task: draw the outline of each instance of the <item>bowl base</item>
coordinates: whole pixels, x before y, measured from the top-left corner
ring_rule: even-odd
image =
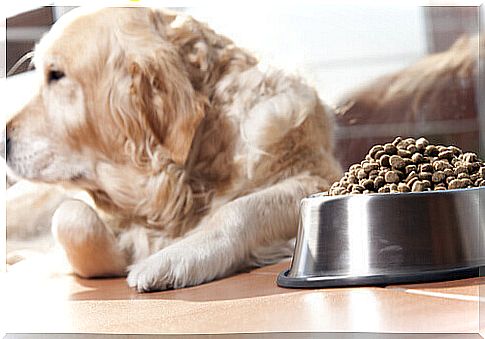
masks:
[[[479,277],[480,275],[480,266],[475,267],[457,268],[442,270],[436,270],[424,271],[413,273],[379,274],[363,276],[318,276],[296,277],[288,277],[289,270],[284,271],[279,274],[277,278],[277,285],[281,287],[292,288],[328,288],[358,286],[382,286],[398,284],[409,284],[461,279]]]

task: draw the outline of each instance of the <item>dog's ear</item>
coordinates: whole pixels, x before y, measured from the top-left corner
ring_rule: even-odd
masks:
[[[205,115],[205,102],[203,97],[196,93],[186,75],[182,64],[178,61],[177,54],[169,49],[159,48],[153,57],[130,64],[131,86],[131,101],[133,106],[158,141],[169,153],[171,158],[178,164],[182,165],[186,162],[197,129]]]
[[[181,13],[173,17],[163,19],[165,23],[164,33],[166,37],[177,49],[187,71],[190,81],[195,89],[207,92],[207,90],[216,79],[219,79],[223,72],[227,71],[225,67],[227,62],[235,49],[232,41],[225,37],[217,34],[205,24],[200,22],[185,14]]]
[[[192,85],[183,61],[176,47],[166,40],[166,28],[175,17],[169,13],[142,9],[129,12],[131,20],[125,20],[115,32],[117,40],[121,48],[119,63],[124,65],[127,76],[130,81],[130,97],[120,101],[127,101],[131,108],[129,113],[117,118],[125,130],[129,139],[134,143],[134,147],[145,148],[145,155],[139,154],[136,158],[150,158],[154,147],[158,148],[162,147],[175,163],[183,165],[187,160],[195,134],[205,115],[206,97],[198,93]]]

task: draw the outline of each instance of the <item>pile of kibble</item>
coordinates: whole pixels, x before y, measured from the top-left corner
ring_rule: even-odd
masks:
[[[398,137],[391,143],[373,146],[361,163],[352,165],[341,180],[333,184],[328,192],[330,196],[351,194],[414,192],[467,188],[485,186],[485,163],[474,153],[463,153],[461,149],[454,146],[432,145],[424,138],[415,139]]]

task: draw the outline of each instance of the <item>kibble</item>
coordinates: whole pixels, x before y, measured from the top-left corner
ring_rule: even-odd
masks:
[[[449,185],[451,182],[452,181],[456,179],[456,177],[452,176],[450,176],[446,178],[446,183]]]
[[[407,184],[403,183],[399,183],[398,186],[398,191],[402,193],[406,192],[410,192],[411,189],[410,188]]]
[[[424,158],[422,154],[420,153],[414,153],[411,158],[412,161],[416,164],[418,164],[424,161]]]
[[[399,178],[398,174],[394,171],[388,171],[385,175],[385,181],[388,183],[395,183],[399,182]]]
[[[438,158],[441,159],[449,159],[453,158],[454,155],[452,151],[448,150],[443,150],[445,151],[442,151],[438,154]]]
[[[397,147],[395,145],[391,144],[385,144],[384,147],[384,152],[389,155],[393,155],[397,153]]]
[[[401,156],[397,155],[392,155],[389,160],[390,166],[394,168],[395,169],[401,169],[405,167],[406,165],[404,161]]]
[[[413,178],[408,181],[407,182],[408,186],[412,188],[415,182],[419,180],[417,176]]]
[[[398,149],[398,150],[397,154],[401,157],[403,158],[407,158],[411,157],[412,153],[406,149]]]
[[[374,158],[377,153],[377,152],[382,151],[383,151],[384,147],[380,145],[375,145],[377,146],[372,147],[370,151],[369,150],[369,155]]]
[[[389,167],[390,165],[390,156],[386,154],[384,155],[382,155],[379,159],[379,163],[381,167]]]
[[[405,168],[405,173],[409,175],[411,173],[417,171],[417,166],[415,165],[407,165]]]
[[[364,169],[360,169],[357,173],[357,177],[359,180],[363,179],[367,177],[367,174],[365,170]]]
[[[416,145],[415,144],[411,144],[407,146],[406,150],[410,152],[410,154],[413,154],[417,152],[417,150],[418,150]]]
[[[451,181],[448,186],[450,188],[448,189],[453,189],[466,188],[466,183],[461,179],[455,179]]]
[[[327,194],[331,195],[385,193],[398,193],[432,191],[440,191],[450,189],[461,189],[474,187],[485,186],[485,164],[475,153],[465,152],[455,146],[431,145],[427,139],[423,138],[418,139],[397,137],[391,142],[381,145],[376,145],[372,147],[361,163],[352,165],[341,180],[333,184]]]
[[[435,183],[439,183],[446,179],[446,176],[443,171],[437,171],[432,174],[432,182]]]
[[[431,181],[429,180],[422,180],[423,186],[424,184],[425,189],[427,189],[431,188],[432,184],[431,186]]]
[[[412,188],[412,192],[420,192],[424,191],[425,187],[422,181],[416,180],[413,185]]]
[[[366,179],[368,180],[363,181],[362,185],[366,190],[370,190],[369,191],[374,189],[374,181],[370,179]]]
[[[379,164],[375,163],[365,163],[363,166],[363,170],[368,173],[379,168]]]
[[[451,165],[447,162],[442,160],[438,160],[433,163],[433,167],[435,171],[444,171],[446,169],[451,167]]]
[[[374,185],[375,189],[378,189],[385,185],[385,179],[381,176],[377,176],[374,181]]]
[[[468,164],[467,168],[469,171],[469,173],[475,173],[479,171],[480,169],[480,164],[479,162],[476,162]]]
[[[402,137],[398,137],[400,136],[396,137],[392,143],[393,145],[397,147],[403,140]]]
[[[468,171],[466,166],[459,166],[455,168],[454,173],[457,177],[460,173],[467,173]]]
[[[422,180],[431,180],[432,178],[432,173],[430,172],[421,172],[418,174],[418,178]]]
[[[445,169],[444,168],[443,173],[444,173],[446,177],[450,177],[454,175],[454,173],[453,169],[449,168]]]
[[[433,171],[433,167],[432,164],[428,163],[424,164],[422,164],[419,168],[421,172],[431,172]]]
[[[428,140],[424,138],[418,138],[420,139],[416,140],[416,146],[418,149],[418,150],[422,152],[429,144]]]
[[[474,153],[465,153],[463,156],[463,160],[468,163],[472,163],[477,161],[477,155]]]

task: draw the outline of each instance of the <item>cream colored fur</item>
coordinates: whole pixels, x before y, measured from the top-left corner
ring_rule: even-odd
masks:
[[[127,275],[128,284],[140,291],[179,288],[203,283],[247,268],[271,263],[291,253],[289,241],[296,235],[298,207],[301,197],[325,189],[340,176],[340,167],[332,155],[332,126],[331,111],[321,103],[316,92],[301,79],[278,70],[262,70],[255,58],[203,24],[182,14],[141,8],[112,8],[88,12],[78,10],[62,18],[36,48],[35,61],[39,79],[39,92],[6,126],[11,145],[7,159],[9,169],[22,178],[83,189],[91,195],[95,209],[80,200],[67,200],[58,207],[52,220],[54,236],[63,247],[75,273],[85,277]]]

